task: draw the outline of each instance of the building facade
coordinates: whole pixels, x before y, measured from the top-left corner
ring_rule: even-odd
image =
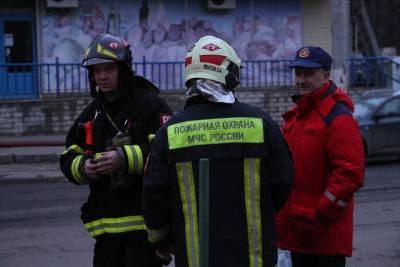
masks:
[[[98,34],[105,32],[121,36],[129,43],[133,51],[134,65],[136,72],[154,82],[163,90],[162,94],[176,112],[184,100],[183,88],[184,60],[187,48],[202,35],[214,35],[226,40],[234,47],[244,62],[241,73],[242,85],[237,94],[241,101],[256,105],[272,113],[275,118],[290,106],[292,74],[287,68],[297,49],[303,45],[316,45],[322,47],[332,54],[334,61],[333,75],[342,73],[350,50],[349,25],[346,20],[349,16],[349,0],[207,0],[190,1],[184,0],[2,0],[0,11],[0,111],[3,115],[0,120],[0,136],[43,134],[64,134],[83,105],[89,101],[86,70],[79,65],[86,48]]]
[[[169,79],[160,89],[174,89],[182,87],[183,62],[187,49],[195,40],[205,35],[214,35],[227,41],[234,47],[243,61],[267,61],[291,59],[297,49],[303,45],[318,45],[332,53],[337,60],[342,61],[348,54],[346,40],[340,44],[341,49],[332,49],[339,38],[334,38],[333,14],[338,11],[346,14],[348,0],[335,1],[335,6],[332,0],[283,0],[279,1],[267,0],[205,0],[199,1],[177,0],[146,0],[142,1],[116,0],[109,1],[105,0],[4,0],[0,9],[0,83],[8,85],[1,87],[2,100],[13,95],[20,88],[24,88],[24,98],[35,97],[62,89],[72,91],[87,83],[85,70],[79,66],[86,48],[96,36],[104,32],[120,36],[130,44],[138,74],[146,76],[157,83]],[[260,72],[269,72],[274,66],[251,65],[241,74],[244,81],[257,79]],[[37,65],[5,66],[4,63],[13,64],[29,63]],[[170,63],[160,67],[142,63]],[[275,78],[283,80],[287,78],[287,73]],[[345,8],[338,10],[338,3],[344,3]],[[282,64],[279,68],[284,69],[288,65]],[[61,68],[53,65],[60,64]]]

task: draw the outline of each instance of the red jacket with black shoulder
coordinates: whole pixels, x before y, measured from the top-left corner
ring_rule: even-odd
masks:
[[[333,82],[329,81],[319,89],[298,99],[294,108],[283,114],[284,121],[283,130],[284,136],[293,154],[295,174],[294,185],[288,200],[283,208],[277,216],[278,230],[278,247],[296,252],[314,254],[351,256],[352,252],[353,226],[353,194],[363,185],[364,177],[364,151],[358,124],[352,115],[354,108],[352,101],[342,88],[337,88]]]

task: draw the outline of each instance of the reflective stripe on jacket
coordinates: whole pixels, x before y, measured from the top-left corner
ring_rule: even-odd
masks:
[[[67,146],[60,159],[61,168],[66,177],[74,184],[89,184],[90,193],[86,203],[81,207],[81,218],[90,235],[94,237],[105,236],[118,236],[146,230],[141,212],[142,198],[142,178],[144,167],[144,162],[149,153],[150,145],[149,139],[160,127],[163,116],[172,112],[161,98],[151,93],[138,89],[132,89],[124,92],[115,102],[110,103],[98,98],[89,104],[79,116],[69,131],[66,142]],[[125,131],[131,141],[127,144],[120,144],[116,148],[123,159],[122,169],[112,174],[99,177],[95,182],[89,182],[83,170],[83,164],[88,158],[101,156],[101,153],[107,150],[113,137],[118,133],[116,127],[121,131]],[[93,148],[95,155],[85,155],[85,133],[80,126],[87,121],[93,121]],[[119,175],[124,176],[126,185],[116,189],[113,179]]]
[[[198,186],[199,158],[209,158],[210,227],[209,246],[210,266],[274,266],[276,262],[275,228],[274,213],[286,199],[292,180],[292,163],[289,152],[279,129],[269,116],[255,108],[237,102],[229,105],[209,102],[200,98],[189,99],[186,109],[172,118],[157,134],[153,141],[150,161],[144,181],[144,215],[147,228],[155,243],[165,241],[169,232],[173,240],[169,243],[175,246],[175,262],[177,267],[185,266],[199,267],[199,195]]]

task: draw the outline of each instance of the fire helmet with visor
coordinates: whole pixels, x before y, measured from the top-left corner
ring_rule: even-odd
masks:
[[[189,85],[189,81],[196,79],[207,79],[215,81],[222,84],[227,90],[232,90],[240,84],[240,67],[241,61],[234,49],[227,43],[223,40],[213,36],[205,36],[201,38],[190,47],[185,59],[185,81],[187,88]]]
[[[118,68],[118,85],[124,84],[123,80],[130,76],[133,76],[134,72],[132,68],[132,54],[130,49],[129,44],[122,39],[118,37],[108,34],[101,34],[93,40],[87,49],[83,57],[82,66],[88,70],[88,76],[90,88],[90,92],[93,97],[97,97],[99,94],[98,90],[91,67],[94,65],[105,63],[113,63],[117,64]]]
[[[88,68],[93,65],[104,63],[112,62],[117,63],[121,62],[129,71],[133,73],[132,66],[132,55],[131,51],[127,42],[120,38],[109,34],[102,34],[95,38],[89,46],[84,55],[82,63],[82,67]]]

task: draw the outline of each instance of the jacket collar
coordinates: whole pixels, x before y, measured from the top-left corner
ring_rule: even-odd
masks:
[[[109,108],[115,107],[121,104],[121,102],[122,102],[134,92],[134,90],[128,88],[120,89],[118,87],[115,98],[113,101],[109,101],[105,95],[101,91],[96,98],[104,107]]]
[[[186,102],[184,108],[185,109],[191,106],[199,104],[205,104],[210,103],[208,104],[225,105],[231,105],[233,104],[225,103],[219,103],[210,101],[203,97],[199,95],[194,96],[190,97],[186,100]],[[235,96],[235,103],[238,102],[238,101]]]
[[[333,81],[329,80],[319,88],[308,94],[302,95],[294,95],[291,97],[292,101],[297,105],[291,109],[281,115],[286,122],[290,118],[296,114],[302,115],[306,114],[313,109],[319,106],[321,102],[329,95],[336,91],[337,87]]]

